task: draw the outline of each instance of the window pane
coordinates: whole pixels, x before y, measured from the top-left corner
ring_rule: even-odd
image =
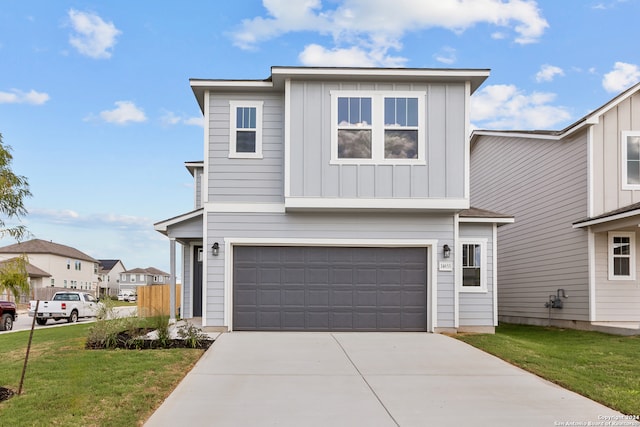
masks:
[[[338,158],[371,158],[371,130],[338,130]]]
[[[481,286],[480,279],[480,268],[469,267],[467,268],[463,268],[463,286],[472,286],[479,287]]]
[[[640,184],[640,162],[633,160],[627,160],[627,183],[632,185],[636,184]]]
[[[362,98],[354,97],[352,98],[338,98],[338,125],[342,126],[349,125],[371,125],[371,98]]]
[[[236,127],[239,129],[256,129],[256,107],[238,107],[236,114]]]
[[[360,98],[361,106],[361,122],[365,124],[370,125],[372,124],[372,109],[371,98]]]
[[[418,98],[407,98],[407,126],[418,126]]]
[[[636,160],[636,161],[640,160],[640,136],[629,136],[627,139],[627,159],[630,160]]]
[[[630,238],[626,237],[613,237],[613,251],[614,255],[630,255]]]
[[[385,126],[392,125],[396,124],[396,120],[395,113],[396,113],[395,106],[395,98],[385,98],[384,102]]]
[[[405,127],[409,126],[414,127],[418,126],[418,98],[385,98],[384,103],[385,126],[401,126]]]
[[[627,257],[614,257],[613,261],[614,275],[617,276],[630,276],[630,259]]]
[[[414,159],[418,158],[418,130],[385,130],[385,158],[390,159],[394,158],[405,159]]]
[[[256,149],[256,131],[237,131],[236,142],[236,152],[241,153],[255,153]]]

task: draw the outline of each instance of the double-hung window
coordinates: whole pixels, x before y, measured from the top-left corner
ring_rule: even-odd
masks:
[[[360,163],[401,164],[425,164],[425,116],[424,107],[426,92],[332,91],[332,163],[356,164]]]
[[[635,280],[635,232],[608,232],[608,276],[609,280]]]
[[[621,143],[622,161],[621,167],[622,173],[622,189],[640,189],[640,131],[626,131],[622,133]]]
[[[263,102],[259,101],[230,101],[230,136],[229,157],[234,158],[262,158],[262,118]]]
[[[459,261],[461,264],[461,290],[465,292],[487,292],[486,278],[487,274],[486,250],[487,242],[484,240],[461,240],[461,255]]]

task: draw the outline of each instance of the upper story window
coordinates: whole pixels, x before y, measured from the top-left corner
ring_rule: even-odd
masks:
[[[392,163],[399,164],[416,163],[425,164],[424,92],[376,92],[332,91],[332,119],[334,127],[332,131],[332,163]]]
[[[259,101],[230,101],[230,135],[229,158],[262,158],[262,112],[263,102]]]
[[[621,148],[622,156],[622,189],[640,189],[640,131],[626,131],[622,133]]]
[[[482,240],[461,240],[462,290],[466,292],[470,291],[487,292],[486,275],[486,241]]]
[[[81,261],[76,260],[75,263],[75,270],[77,271],[81,271]]]
[[[635,280],[635,232],[608,232],[608,259],[609,257],[608,268],[609,273],[608,276],[609,280]]]

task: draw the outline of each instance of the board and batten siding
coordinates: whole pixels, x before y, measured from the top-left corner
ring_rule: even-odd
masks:
[[[257,94],[253,95],[243,94],[214,93],[210,95],[209,134],[207,151],[208,173],[208,202],[257,203],[282,203],[284,199],[283,181],[284,171],[283,116],[284,104],[282,94]],[[263,112],[262,144],[263,159],[229,158],[230,124],[230,103],[232,101],[263,101]]]
[[[459,237],[465,239],[486,239],[487,243],[486,248],[486,268],[487,292],[464,292],[460,286],[459,299],[459,326],[489,326],[494,325],[494,312],[493,308],[494,292],[494,278],[493,259],[494,255],[493,251],[494,247],[493,243],[493,224],[485,223],[460,223]],[[458,263],[462,262],[461,254],[454,254],[455,259]]]
[[[453,245],[453,218],[448,214],[396,214],[392,215],[381,213],[344,214],[334,213],[329,214],[303,213],[218,213],[208,212],[208,229],[206,247],[211,247],[215,241],[220,243],[220,254],[214,257],[207,251],[207,270],[204,274],[206,286],[207,326],[224,326],[224,279],[225,255],[223,242],[225,238],[316,239],[371,239],[372,246],[376,246],[376,241],[383,239],[414,239],[437,240],[440,247],[444,244]],[[437,327],[454,327],[454,309],[453,272],[438,272],[438,303]],[[435,266],[428,265],[429,270]]]
[[[601,116],[599,122],[592,127],[593,143],[593,192],[594,196],[592,217],[636,203],[640,202],[640,190],[622,190],[622,184],[623,180],[621,167],[623,154],[621,148],[622,131],[640,130],[640,93],[636,93],[618,104]]]
[[[514,215],[515,223],[498,227],[498,316],[539,319],[589,320],[588,236],[586,231],[572,228],[572,223],[588,216],[588,172],[586,130],[564,141],[480,135],[471,148],[471,205]],[[549,310],[545,307],[550,295],[556,295],[558,289],[564,289],[570,298],[564,300],[564,308]]]
[[[202,168],[196,168],[194,171],[194,209],[200,209],[203,205],[202,194],[203,172],[204,172]]]
[[[290,99],[291,105],[290,128],[291,132],[290,151],[290,197],[353,198],[463,198],[465,194],[465,166],[466,92],[463,84],[445,84],[331,83],[307,81],[293,81],[291,85]],[[364,96],[370,91],[421,91],[425,93],[426,132],[425,143],[426,165],[354,164],[331,164],[331,134],[333,127],[331,120],[331,90],[362,91]]]
[[[193,317],[192,304],[193,300],[192,291],[193,287],[192,278],[192,265],[193,247],[189,245],[181,245],[182,251],[182,285],[181,289],[183,294],[181,300],[182,304],[180,309],[181,313],[180,314],[182,318],[186,318]]]
[[[616,231],[628,231],[636,233],[636,280],[609,280],[608,271],[608,232],[602,232],[594,233],[595,257],[595,288],[596,298],[595,321],[604,322],[621,322],[640,321],[640,287],[638,266],[640,266],[640,251],[638,247],[640,240],[640,235],[637,230],[638,226],[617,228]]]

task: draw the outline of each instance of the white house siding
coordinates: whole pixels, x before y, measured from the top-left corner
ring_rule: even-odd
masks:
[[[194,200],[194,209],[198,209],[203,206],[202,195],[202,190],[203,168],[198,168],[194,170],[194,191],[195,195]]]
[[[193,317],[191,314],[193,313],[192,306],[192,283],[193,279],[192,275],[193,253],[193,246],[187,244],[182,246],[182,290],[181,309],[180,307],[182,317]]]
[[[630,231],[636,233],[636,280],[609,280],[608,275],[608,232],[598,232],[594,234],[595,248],[595,292],[596,296],[595,321],[604,322],[621,322],[640,321],[640,280],[640,272],[638,268],[640,261],[638,256],[640,252],[638,245],[640,241],[640,235],[637,230],[638,226],[623,228],[617,228],[616,231]]]
[[[494,285],[493,274],[494,276],[493,261],[494,254],[493,247],[493,223],[461,223],[459,234],[460,238],[477,239],[486,239],[487,243],[486,248],[486,264],[487,292],[463,292],[459,286],[459,326],[481,326],[494,325],[494,312],[493,308],[494,294]],[[454,254],[454,258],[458,264],[461,262],[461,257]]]
[[[264,203],[280,203],[284,200],[283,191],[283,98],[281,94],[262,94],[258,95],[218,93],[212,93],[210,97],[209,134],[207,152],[208,172],[208,190],[209,202],[241,202]],[[229,159],[229,149],[230,131],[229,126],[230,100],[263,101],[263,159]]]
[[[515,223],[498,228],[498,311],[501,318],[535,323],[539,323],[551,318],[589,321],[587,231],[572,228],[572,223],[587,216],[587,151],[586,132],[581,132],[574,137],[563,141],[526,138],[507,138],[496,136],[479,136],[472,147],[471,162],[471,205],[498,212],[506,212],[515,217]],[[564,302],[564,308],[549,310],[544,307],[550,295],[555,295],[558,289],[564,289],[569,296]]]
[[[206,247],[211,247],[215,241],[220,244],[220,254],[214,257],[209,251],[206,256],[206,319],[207,326],[224,326],[224,277],[225,255],[223,242],[225,238],[316,239],[371,239],[372,246],[376,246],[379,239],[437,239],[439,249],[444,244],[453,245],[453,216],[444,214],[410,214],[396,213],[392,215],[381,213],[320,214],[310,213],[231,213],[216,213],[210,212],[207,220],[208,226]],[[453,272],[438,272],[437,276],[438,302],[437,327],[454,327],[454,311]]]
[[[463,84],[408,84],[291,82],[291,136],[290,159],[291,182],[290,195],[296,197],[356,198],[464,198],[465,167],[466,92]],[[363,97],[369,91],[421,91],[426,93],[425,111],[426,115],[426,165],[412,165],[330,164],[332,156],[331,148],[331,90],[354,90],[363,91]]]
[[[640,131],[640,94],[637,93],[623,101],[600,117],[599,123],[593,126],[593,190],[594,197],[593,204],[594,211],[589,216],[594,216],[636,203],[640,202],[640,190],[622,190],[621,164],[622,160],[621,143],[622,132],[631,130]]]

